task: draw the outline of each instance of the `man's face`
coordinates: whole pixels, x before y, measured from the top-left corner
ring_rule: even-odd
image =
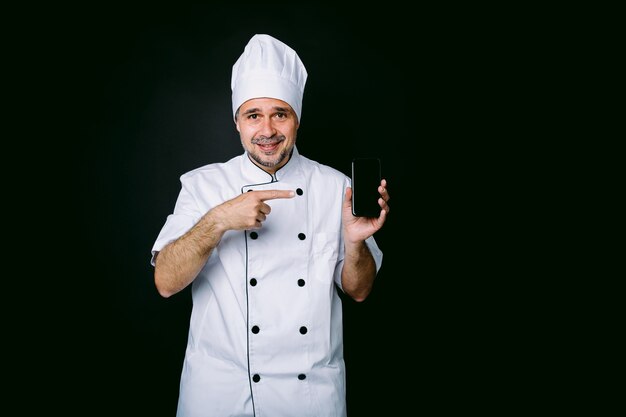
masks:
[[[236,125],[243,146],[254,162],[268,172],[273,173],[287,163],[296,141],[296,136],[299,125],[296,115],[290,105],[281,100],[269,98],[259,98],[246,101],[241,105],[237,114]]]

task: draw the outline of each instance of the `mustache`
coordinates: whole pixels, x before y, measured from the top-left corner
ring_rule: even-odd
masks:
[[[252,139],[251,142],[253,144],[265,145],[284,141],[286,139],[285,136],[279,135],[281,136],[272,136],[270,137],[260,136]]]

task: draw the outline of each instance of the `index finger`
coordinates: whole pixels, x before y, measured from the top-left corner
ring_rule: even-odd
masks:
[[[259,196],[262,201],[283,198],[292,198],[295,194],[293,190],[263,190],[259,191],[255,191]]]

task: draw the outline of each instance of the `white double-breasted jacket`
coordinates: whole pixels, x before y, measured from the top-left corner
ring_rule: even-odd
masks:
[[[338,295],[344,252],[341,220],[342,202],[351,179],[335,169],[301,156],[295,148],[289,162],[272,176],[252,163],[246,152],[226,162],[206,165],[180,176],[182,186],[173,214],[169,215],[152,249],[153,256],[167,244],[185,233],[210,209],[249,190],[288,189],[297,192],[294,198],[267,200],[272,210],[259,230],[227,231],[192,285],[193,306],[188,339],[180,385],[178,416],[341,417],[346,416],[341,300]],[[371,236],[366,242],[374,257],[378,271],[382,262],[382,253]]]

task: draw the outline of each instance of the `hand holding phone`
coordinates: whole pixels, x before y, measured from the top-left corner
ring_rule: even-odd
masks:
[[[381,209],[378,203],[380,196],[378,190],[381,180],[381,164],[380,159],[371,157],[365,158],[353,158],[352,163],[352,215],[359,217],[378,217],[380,213]]]

